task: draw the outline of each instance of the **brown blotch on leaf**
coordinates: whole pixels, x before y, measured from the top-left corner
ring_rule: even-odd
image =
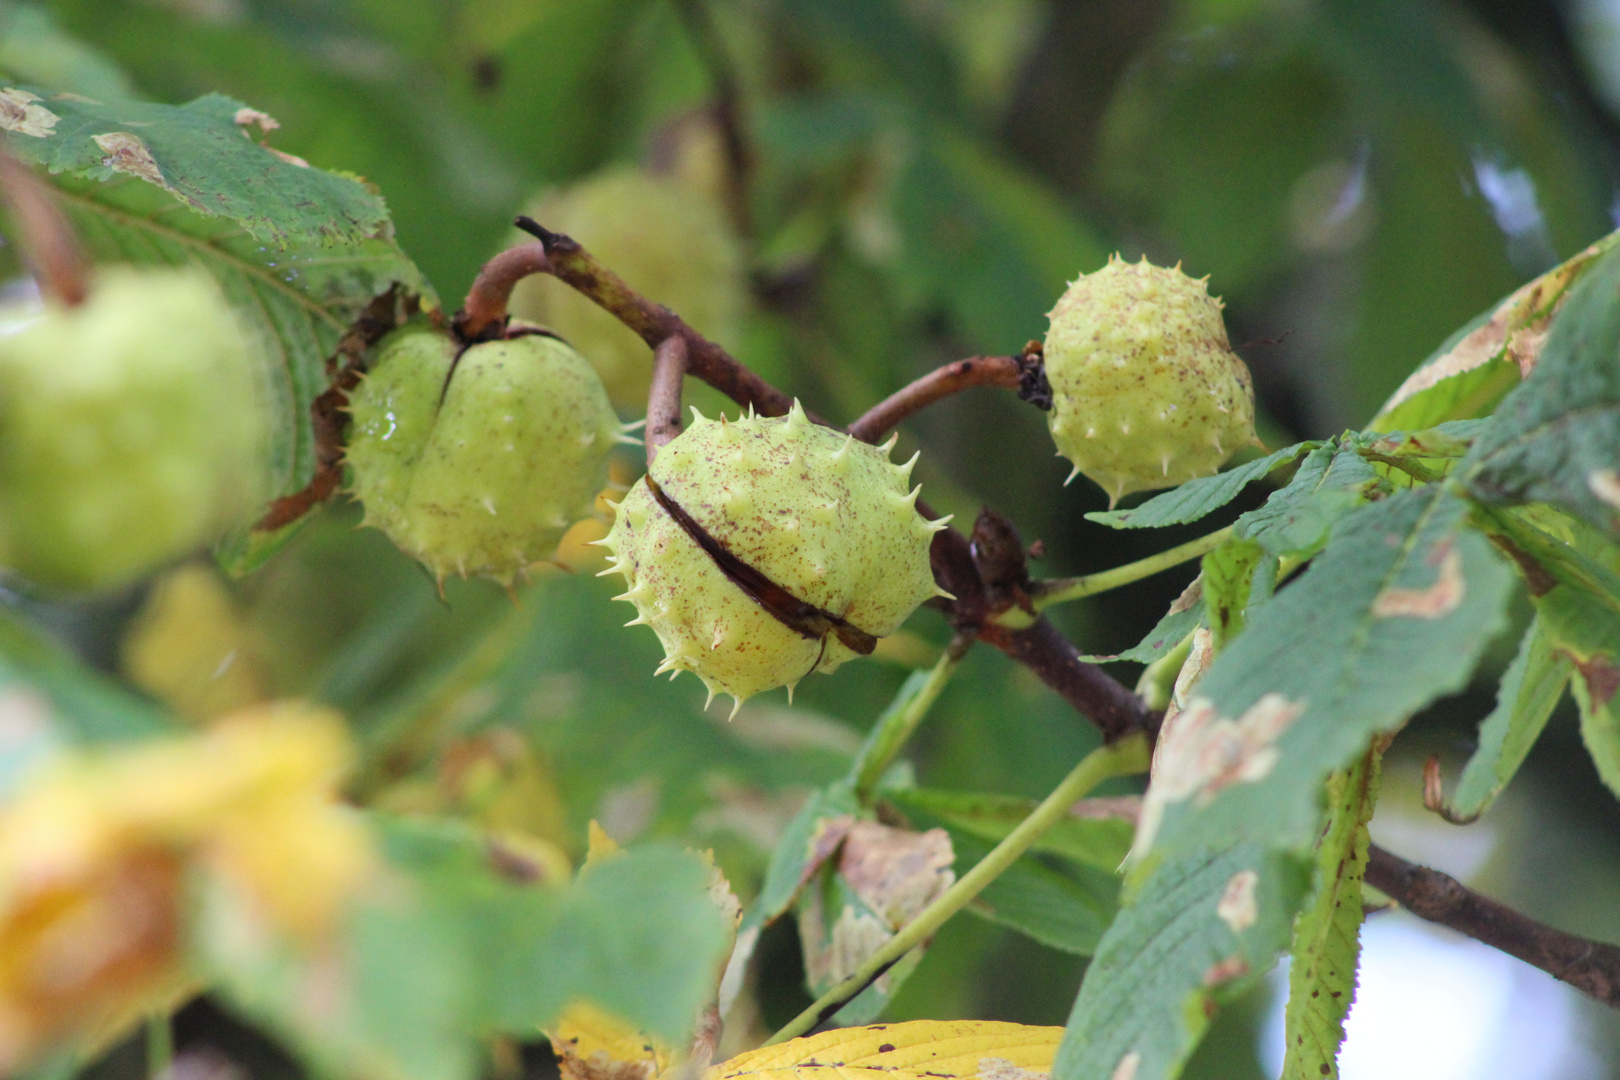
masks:
[[[1577,660],[1576,664],[1594,704],[1600,707],[1605,707],[1613,700],[1620,689],[1620,667],[1604,656],[1595,656],[1585,662]]]
[[[1437,546],[1434,554],[1439,556],[1439,573],[1433,584],[1419,588],[1388,587],[1379,593],[1372,606],[1372,614],[1378,618],[1407,617],[1434,620],[1447,615],[1459,607],[1466,593],[1466,583],[1462,570],[1462,557],[1448,541]]]

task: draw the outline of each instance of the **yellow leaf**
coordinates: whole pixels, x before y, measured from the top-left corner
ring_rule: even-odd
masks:
[[[339,802],[338,787],[351,756],[346,729],[337,715],[305,705],[258,706],[218,722],[201,735],[57,754],[25,775],[0,810],[0,1074],[8,1074],[51,1045],[104,1033],[173,993],[182,972],[188,877],[203,871],[239,896],[265,923],[308,942],[331,929],[342,905],[372,869],[371,839],[354,813]]]
[[[694,1053],[706,1067],[719,1032],[718,1015],[711,997],[709,1008],[699,1011],[694,1042],[677,1051],[620,1018],[586,1001],[576,1001],[546,1034],[557,1057],[562,1080],[656,1080],[682,1064]],[[710,899],[735,928],[741,917],[741,905],[710,851],[694,852],[708,869]],[[582,873],[588,873],[591,867],[621,854],[620,848],[593,819],[589,826],[590,850]],[[716,988],[723,972],[723,965],[715,971]],[[695,1070],[681,1070],[682,1075],[696,1076]]]
[[[588,849],[584,867],[589,868],[621,853],[621,847],[600,825],[594,818],[588,824]]]
[[[157,582],[121,645],[121,666],[132,682],[172,708],[181,718],[199,723],[267,698],[267,679],[258,660],[256,641],[235,607],[232,596],[216,571],[200,565],[186,565],[173,570]]]
[[[668,1068],[672,1056],[669,1048],[622,1020],[589,1003],[580,1002],[571,1006],[546,1034],[557,1057],[562,1080],[654,1080]]]
[[[708,1070],[704,1080],[839,1080],[843,1069],[890,1073],[895,1080],[924,1076],[930,1080],[1046,1080],[1064,1029],[991,1021],[962,1020],[958,1021],[916,1021],[837,1029],[744,1053]]]

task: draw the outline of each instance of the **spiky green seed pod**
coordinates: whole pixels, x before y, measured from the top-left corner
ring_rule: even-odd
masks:
[[[616,510],[616,520],[604,543],[630,588],[617,598],[634,604],[639,614],[629,625],[650,624],[666,650],[659,672],[694,671],[710,691],[731,694],[737,703],[768,688],[793,685],[813,670],[830,672],[858,652],[846,642],[889,635],[925,600],[940,593],[931,574],[929,551],[932,536],[944,523],[925,521],[914,509],[919,489],[906,490],[913,461],[897,466],[887,458],[893,442],[879,449],[810,422],[796,402],[788,417],[709,420],[696,413],[694,423],[659,452],[647,477],[637,482]],[[778,586],[804,611],[820,609],[799,624],[821,630],[794,629],[746,591],[665,505],[667,498],[731,556]]]
[[[1253,386],[1246,366],[1230,349],[1218,299],[1208,296],[1204,281],[1189,278],[1178,269],[1126,263],[1115,257],[1103,268],[1072,283],[1052,311],[1045,346],[1045,367],[1054,397],[1049,423],[1058,451],[1075,465],[1072,476],[1083,473],[1109,493],[1111,505],[1130,492],[1173,486],[1214,472],[1239,448],[1255,443]]]
[[[699,332],[721,343],[736,341],[748,300],[745,262],[735,234],[715,201],[677,180],[634,169],[613,169],[539,197],[525,212],[548,228],[575,238],[643,295],[676,311]],[[595,366],[617,407],[634,411],[644,408],[652,369],[650,350],[644,341],[613,316],[565,284],[547,275],[534,275],[518,283],[508,305],[515,316],[548,326],[576,347]]]
[[[0,339],[0,563],[43,585],[70,589],[93,589],[121,585],[210,541],[250,517],[269,494],[265,450],[268,409],[249,346],[223,297],[207,277],[191,270],[99,268],[87,301],[71,310],[52,309],[23,331]]]
[[[517,330],[506,340],[476,344],[461,352],[452,337],[415,324],[396,331],[379,344],[377,361],[351,397],[352,429],[347,454],[368,524],[381,528],[402,549],[419,559],[440,579],[448,574],[485,575],[508,584],[531,564],[550,558],[569,525],[590,513],[595,496],[606,483],[609,451],[624,436],[599,379],[581,355],[553,336]]]

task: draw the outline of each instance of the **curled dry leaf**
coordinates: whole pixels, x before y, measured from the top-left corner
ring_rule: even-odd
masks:
[[[861,1075],[888,1074],[896,1080],[927,1077],[931,1080],[1046,1080],[1064,1029],[990,1021],[963,1020],[959,1021],[920,1021],[841,1028],[744,1053],[710,1069],[704,1080],[814,1080],[818,1077],[838,1080],[852,1070]]]
[[[837,865],[838,889],[812,889],[800,913],[800,930],[809,982],[818,994],[843,981],[954,882],[954,854],[948,834],[937,827],[921,834],[864,820],[850,824]],[[881,990],[888,991],[891,977],[888,972],[875,983]],[[828,901],[841,896],[845,900],[836,911],[829,910]]]

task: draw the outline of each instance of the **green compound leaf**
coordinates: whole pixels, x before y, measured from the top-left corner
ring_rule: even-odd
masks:
[[[1620,536],[1620,462],[1614,449],[1620,445],[1620,335],[1620,250],[1611,250],[1597,261],[1571,292],[1551,331],[1534,370],[1502,403],[1489,430],[1479,440],[1461,468],[1470,492],[1480,500],[1500,505],[1543,501],[1568,511],[1612,535]]]
[[[1526,630],[1517,653],[1499,684],[1496,706],[1480,725],[1479,745],[1467,763],[1453,798],[1445,806],[1445,815],[1454,821],[1475,821],[1492,804],[1523,763],[1564,692],[1572,673],[1568,657],[1556,651],[1539,615]]]
[[[1465,502],[1432,486],[1403,492],[1357,510],[1339,523],[1326,549],[1299,579],[1250,614],[1247,630],[1217,657],[1186,709],[1167,724],[1159,742],[1154,780],[1145,801],[1137,854],[1155,842],[1167,855],[1245,840],[1303,850],[1316,839],[1321,786],[1332,771],[1348,766],[1377,735],[1392,732],[1429,701],[1465,685],[1480,654],[1501,626],[1512,577],[1485,537],[1467,527]]]
[[[1051,1072],[1054,1080],[1168,1080],[1175,1077],[1207,1027],[1217,1005],[1251,986],[1254,979],[1269,969],[1288,940],[1293,917],[1309,886],[1309,869],[1303,859],[1245,844],[1212,855],[1207,852],[1177,856],[1161,863],[1129,893],[1119,915],[1101,941],[1074,1006]]]
[[[274,497],[303,489],[314,474],[317,453],[310,405],[328,387],[341,340],[375,298],[394,288],[430,307],[437,303],[419,271],[394,243],[382,199],[354,179],[283,161],[253,141],[235,119],[241,104],[215,95],[179,107],[120,100],[103,105],[13,87],[4,93],[36,95],[22,110],[35,119],[9,131],[6,144],[22,159],[48,167],[61,204],[94,262],[196,266],[211,274],[253,338],[259,362],[263,398],[273,412],[265,489]],[[237,560],[236,570],[250,569],[254,556]]]
[[[1580,709],[1582,737],[1604,783],[1620,798],[1620,653],[1620,574],[1611,569],[1614,548],[1582,533],[1582,526],[1568,532],[1574,543],[1530,525],[1520,511],[1482,511],[1481,522],[1508,548],[1527,581],[1540,624],[1556,649],[1574,664],[1574,693]]]
[[[1487,416],[1520,381],[1522,372],[1536,365],[1547,331],[1573,287],[1603,254],[1614,246],[1620,234],[1612,234],[1523,287],[1461,328],[1407,379],[1368,426],[1372,431],[1419,430],[1450,421]]]
[[[1206,605],[1202,577],[1194,580],[1170,607],[1167,612],[1139,644],[1119,654],[1082,656],[1084,662],[1101,663],[1123,660],[1149,664],[1169,655],[1206,620]]]
[[[214,93],[178,107],[120,98],[104,103],[30,87],[14,87],[10,92],[36,95],[25,107],[23,120],[6,124],[8,146],[22,159],[52,172],[104,182],[120,176],[135,178],[164,192],[195,213],[227,219],[258,240],[282,247],[298,242],[353,243],[376,237],[389,221],[382,198],[353,179],[285,160],[254,141],[261,132],[260,114],[229,98]]]
[[[630,1022],[672,1040],[683,1038],[712,984],[729,933],[722,915],[707,893],[708,874],[697,859],[666,847],[640,847],[594,867],[566,890],[522,883],[498,871],[483,840],[456,826],[377,819],[377,830],[392,882],[358,901],[347,917],[338,951],[313,956],[293,943],[242,930],[242,914],[228,895],[208,895],[195,945],[200,963],[235,1009],[289,1041],[318,1071],[370,1080],[467,1080],[477,1074],[485,1038],[496,1031],[527,1037],[578,998],[587,998]],[[325,1004],[310,1008],[313,993]]]
[[[1333,774],[1328,783],[1329,816],[1327,829],[1317,849],[1313,897],[1296,920],[1292,944],[1288,1002],[1285,1011],[1286,1048],[1281,1080],[1317,1080],[1337,1077],[1337,1055],[1344,1036],[1343,1024],[1354,997],[1359,950],[1359,931],[1363,921],[1362,884],[1369,844],[1368,825],[1377,801],[1381,750],[1375,747],[1350,769]]]
[[[1192,480],[1130,509],[1087,513],[1086,519],[1118,529],[1160,527],[1196,521],[1233,500],[1249,482],[1262,478],[1277,468],[1325,444],[1315,441],[1298,443],[1224,473]]]
[[[1233,537],[1258,542],[1269,554],[1280,557],[1309,558],[1323,548],[1334,525],[1384,485],[1375,471],[1355,450],[1342,445],[1343,440],[1334,440],[1309,451],[1289,485],[1273,493],[1264,505],[1239,517],[1234,524]]]

